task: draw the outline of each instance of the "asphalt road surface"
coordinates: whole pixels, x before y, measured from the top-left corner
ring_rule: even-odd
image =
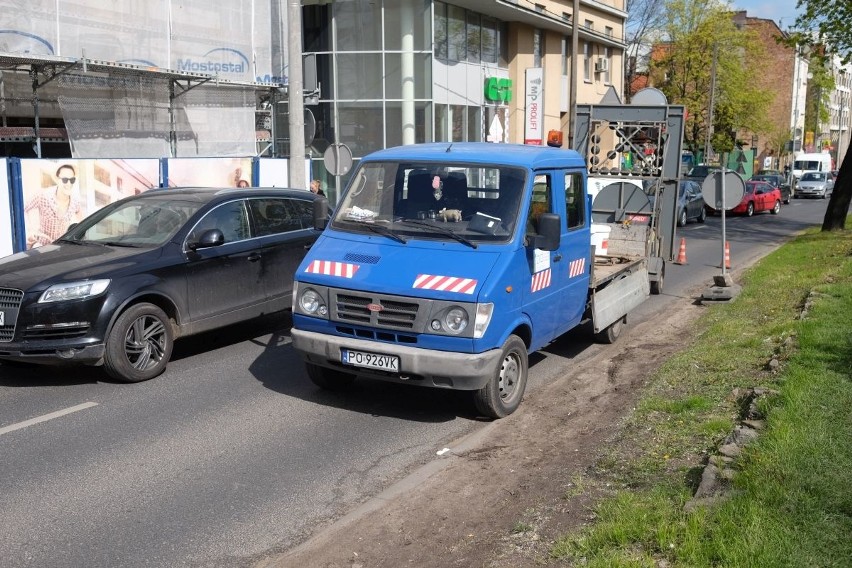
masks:
[[[339,517],[410,472],[434,459],[438,450],[488,424],[477,417],[464,394],[360,380],[351,394],[326,393],[313,386],[289,343],[289,314],[180,341],[165,375],[143,384],[115,384],[98,368],[0,367],[0,564],[6,568],[67,566],[114,567],[250,566],[256,559],[289,549],[304,540],[314,528]],[[687,239],[687,265],[668,264],[663,293],[639,307],[630,318],[651,318],[677,298],[699,296],[721,270],[720,217],[710,217],[705,224],[692,223],[678,230],[677,241]],[[727,218],[726,228],[733,272],[769,252],[795,232],[821,223],[827,202],[795,200],[777,216],[766,213],[750,218]],[[574,352],[555,355],[544,351],[531,357],[529,390],[563,373],[573,359],[587,357],[596,350],[619,348],[593,344],[587,336],[578,333]]]

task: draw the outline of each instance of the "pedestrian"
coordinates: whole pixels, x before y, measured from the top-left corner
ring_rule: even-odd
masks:
[[[80,221],[83,216],[83,209],[82,204],[75,191],[75,185],[77,180],[75,168],[67,163],[59,166],[55,173],[56,185],[46,188],[27,202],[24,208],[27,230],[27,248],[33,248],[49,244],[66,232],[70,224]]]
[[[326,196],[321,186],[321,181],[318,179],[313,179],[310,184],[310,191],[316,194],[322,196]]]

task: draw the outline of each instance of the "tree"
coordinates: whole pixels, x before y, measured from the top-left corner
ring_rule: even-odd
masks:
[[[822,53],[824,57],[839,56],[843,63],[852,63],[852,2],[834,2],[822,0],[799,0],[796,7],[805,9],[797,18],[794,25],[796,32],[790,33],[785,43],[794,46],[806,46],[812,48],[812,52]],[[846,220],[852,198],[852,153],[847,150],[839,170],[840,171],[823,220],[822,231],[844,230]]]
[[[689,113],[685,131],[685,146],[695,153],[706,146],[708,132],[712,132],[711,146],[718,152],[731,151],[737,144],[736,134],[739,129],[765,133],[768,129],[766,111],[773,95],[757,86],[751,79],[757,71],[755,67],[760,64],[762,47],[753,33],[736,28],[726,2],[719,0],[666,0],[662,31],[667,41],[659,46],[652,59],[652,78],[672,103],[685,105]],[[715,92],[711,114],[711,84],[715,66]]]
[[[626,40],[627,44],[625,62],[625,101],[629,102],[633,94],[631,88],[636,77],[647,68],[647,59],[658,33],[662,20],[664,0],[627,0],[626,10],[628,14],[626,25]]]

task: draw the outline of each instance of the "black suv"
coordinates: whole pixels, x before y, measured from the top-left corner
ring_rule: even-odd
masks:
[[[90,215],[53,243],[0,259],[0,360],[54,364],[71,363],[103,365],[108,374],[121,381],[134,382],[150,379],[165,371],[175,339],[290,308],[294,273],[310,245],[316,240],[329,213],[327,200],[306,190],[189,188],[185,189],[156,189],[112,203]]]

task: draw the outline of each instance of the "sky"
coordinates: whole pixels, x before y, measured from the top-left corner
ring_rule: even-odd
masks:
[[[734,8],[747,11],[749,17],[754,17],[774,20],[781,30],[786,30],[794,24],[796,16],[802,11],[796,9],[797,0],[731,0],[731,4]]]

